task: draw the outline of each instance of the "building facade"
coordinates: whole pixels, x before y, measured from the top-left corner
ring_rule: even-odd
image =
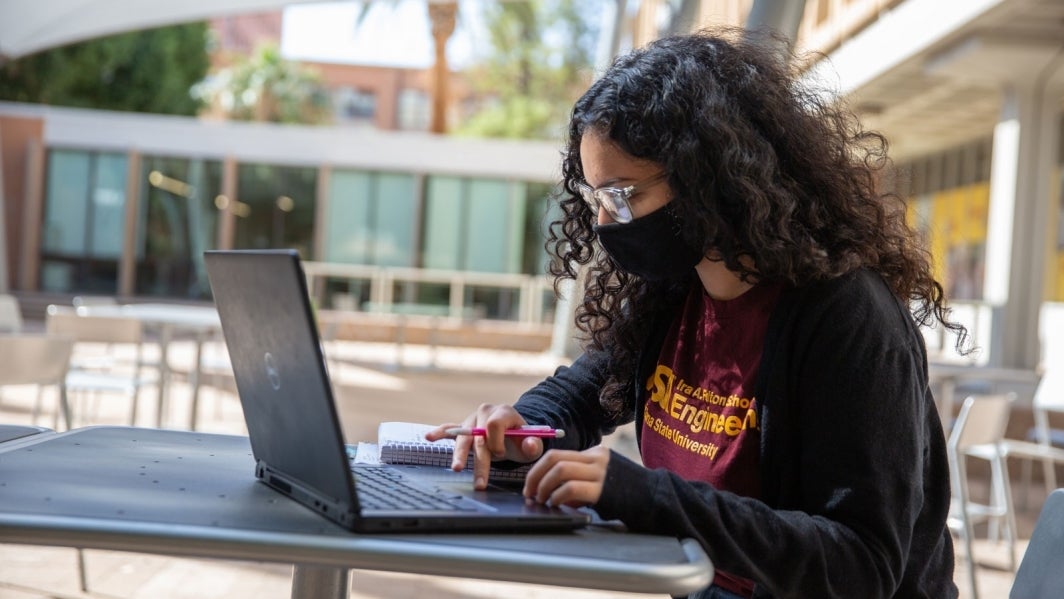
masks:
[[[206,297],[199,253],[206,248],[289,246],[301,248],[311,260],[354,265],[536,276],[543,271],[542,231],[546,201],[558,174],[559,143],[474,141],[357,127],[299,128],[0,105],[8,285],[19,292],[96,293],[183,298]],[[993,365],[1033,368],[1041,362],[1047,336],[1045,311],[1064,301],[1064,231],[1061,156],[1064,89],[1064,3],[1057,0],[805,0],[796,43],[805,80],[836,92],[870,128],[886,134],[897,169],[896,190],[908,200],[910,218],[924,233],[951,302],[985,349],[976,359]],[[638,46],[662,34],[676,2],[643,0],[620,33]],[[693,27],[716,23],[743,25],[755,0],[704,0],[684,15]],[[505,318],[510,303],[496,293],[482,313]],[[367,103],[364,83],[350,80],[354,106]],[[949,339],[938,339],[938,349],[948,350]],[[348,290],[364,302],[367,294]]]
[[[207,121],[192,118],[115,113],[0,103],[0,130],[3,136],[4,175],[6,216],[10,286],[17,292],[59,295],[96,294],[194,300],[210,299],[201,254],[208,249],[289,247],[299,249],[306,260],[387,269],[420,269],[457,277],[465,273],[500,276],[457,300],[489,318],[542,320],[544,316],[518,315],[517,284],[508,283],[507,276],[536,277],[545,270],[544,229],[559,156],[556,143],[458,139],[421,133]],[[449,305],[449,284],[422,284],[406,292],[410,303]],[[330,295],[348,295],[347,304],[359,308],[372,300],[369,288],[339,277]]]

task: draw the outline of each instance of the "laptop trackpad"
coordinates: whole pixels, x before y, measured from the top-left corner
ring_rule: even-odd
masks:
[[[388,467],[399,470],[413,484],[455,496],[460,496],[483,503],[488,509],[498,508],[500,500],[507,503],[524,504],[526,500],[520,492],[520,485],[507,485],[489,484],[485,491],[477,491],[473,489],[473,476],[470,470],[456,472],[444,467],[413,465],[392,465]]]

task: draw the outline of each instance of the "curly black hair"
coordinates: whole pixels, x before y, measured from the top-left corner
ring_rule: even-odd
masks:
[[[906,221],[903,199],[879,189],[880,178],[892,169],[883,135],[863,129],[855,116],[833,97],[803,85],[782,41],[770,35],[743,35],[740,30],[720,29],[663,38],[617,59],[574,105],[562,167],[561,216],[551,224],[547,248],[554,258],[549,267],[557,289],[587,266],[584,296],[576,311],[576,326],[584,334],[585,350],[610,352],[610,377],[599,398],[605,407],[619,411],[624,405],[623,388],[655,316],[681,300],[691,281],[648,281],[622,271],[604,252],[595,251],[594,212],[579,196],[577,184],[584,181],[580,151],[582,137],[589,132],[604,136],[629,155],[661,165],[674,196],[670,204],[684,224],[683,240],[720,260],[748,282],[773,281],[799,286],[866,268],[881,274],[897,297],[910,305],[916,324],[930,327],[935,319],[957,335],[960,349],[968,336],[963,326],[950,320],[942,286],[933,277],[930,256]]]

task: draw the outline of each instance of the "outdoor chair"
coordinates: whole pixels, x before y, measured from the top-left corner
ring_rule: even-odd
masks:
[[[7,294],[0,294],[0,333],[6,332],[13,333],[21,331],[23,327],[23,321],[18,300],[14,296]]]
[[[46,329],[49,333],[69,336],[76,342],[75,351],[71,361],[71,368],[66,377],[66,388],[69,395],[82,394],[112,394],[130,397],[129,425],[135,425],[138,405],[137,397],[141,388],[153,382],[143,376],[146,363],[143,357],[143,326],[136,319],[86,316],[79,315],[74,308],[50,305],[46,314]],[[125,359],[120,350],[132,350],[132,359]]]
[[[1027,439],[1047,449],[1064,447],[1064,430],[1051,428],[1049,421],[1051,412],[1064,413],[1064,367],[1056,369],[1047,369],[1037,387],[1032,402],[1033,415],[1035,424],[1028,433]],[[1046,488],[1053,489],[1057,488],[1055,470],[1054,451],[1045,451],[1042,457]],[[1024,473],[1025,493],[1030,483],[1030,469],[1031,461],[1024,463]],[[1058,458],[1061,452],[1057,452],[1057,461],[1063,461]]]
[[[1009,547],[1010,569],[1015,570],[1015,546],[1016,526],[1006,461],[1001,446],[1015,394],[970,396],[965,399],[948,440],[947,449],[953,498],[948,523],[951,530],[963,539],[973,599],[978,599],[975,571],[976,565],[973,552],[973,526],[976,521],[1002,520]],[[968,476],[965,458],[970,455],[987,459],[991,462],[991,483],[988,503],[984,505],[971,502]]]
[[[73,348],[73,341],[70,337],[36,334],[8,334],[0,336],[0,356],[4,357],[0,362],[0,387],[11,385],[32,385],[38,388],[37,402],[34,409],[33,420],[36,422],[42,387],[53,386],[58,390],[58,402],[57,417],[61,411],[69,429],[71,421],[71,416],[66,394],[65,381]]]

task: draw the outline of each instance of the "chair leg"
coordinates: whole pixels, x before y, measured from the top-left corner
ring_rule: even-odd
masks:
[[[1001,523],[1004,518],[1004,508],[1003,485],[999,461],[995,459],[990,459],[989,464],[991,471],[988,501],[989,512],[994,515],[989,518],[987,524],[988,527],[987,534],[988,541],[996,542],[1000,540],[1001,530]]]
[[[1005,512],[1005,518],[1006,538],[1008,545],[1010,571],[1015,572],[1017,567],[1015,546],[1018,533],[1013,502],[1012,501],[1012,493],[1006,458],[999,454],[995,461],[1001,476],[1003,505]]]
[[[955,458],[955,467],[958,477],[956,484],[956,490],[959,496],[960,505],[959,510],[962,525],[972,599],[979,599],[978,589],[976,577],[976,564],[973,551],[973,528],[969,511],[969,491],[967,481],[966,469],[963,457]]]
[[[131,402],[130,415],[129,426],[136,426],[136,421],[139,399],[139,387],[135,387],[133,392],[131,396]]]
[[[66,424],[68,430],[72,429],[73,425],[67,390],[65,385],[61,385],[60,388],[59,400],[60,408],[57,412],[61,412]],[[56,428],[58,428],[58,423],[56,423]]]
[[[42,386],[38,385],[36,391],[36,395],[34,405],[32,411],[32,424],[37,425],[39,415],[41,407],[43,396],[43,390]]]
[[[1021,498],[1021,502],[1020,509],[1026,513],[1029,508],[1029,502],[1030,486],[1032,483],[1032,476],[1033,460],[1025,457],[1026,458],[1022,458],[1022,468],[1021,472],[1023,492]]]
[[[1052,459],[1043,459],[1043,466],[1046,488],[1046,496],[1055,489],[1057,488],[1055,470],[1055,463]]]
[[[80,589],[84,593],[88,593],[89,591],[87,576],[87,571],[84,553],[84,549],[78,548],[76,549],[77,555],[77,565]]]

